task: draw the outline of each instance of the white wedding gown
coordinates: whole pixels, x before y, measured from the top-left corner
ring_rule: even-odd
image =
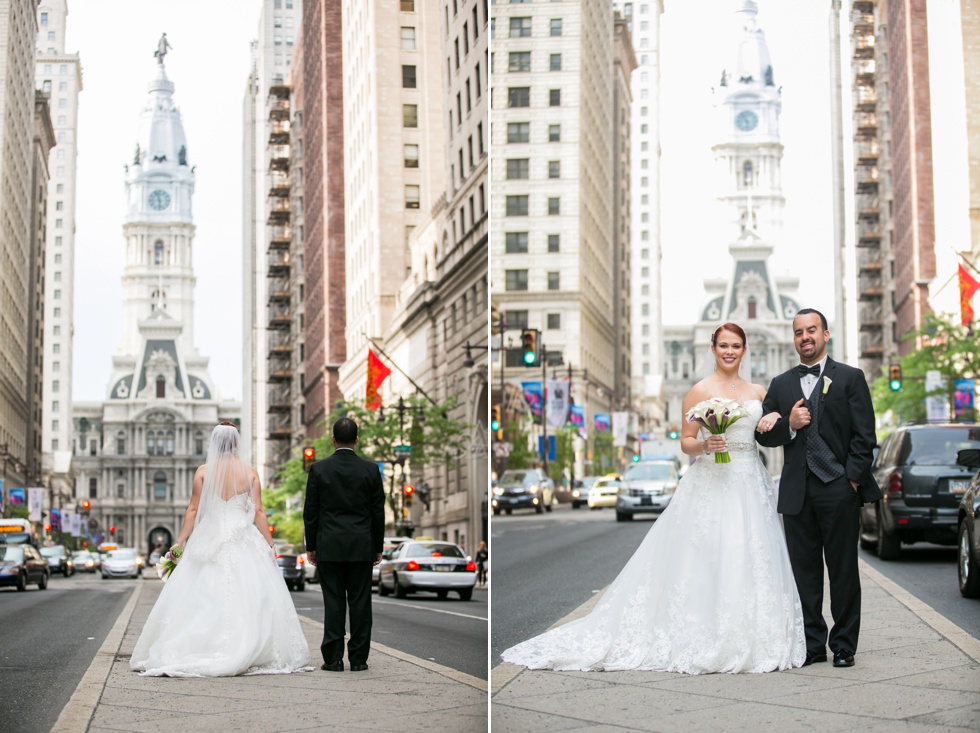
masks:
[[[744,405],[751,415],[734,423],[725,434],[732,462],[717,465],[713,455],[699,457],[680,481],[672,501],[648,532],[643,542],[588,616],[548,631],[503,652],[503,660],[535,669],[574,670],[655,670],[694,674],[715,673],[764,672],[802,666],[806,654],[801,606],[775,505],[774,486],[759,457],[753,431],[762,414],[762,403],[754,399]]]
[[[310,669],[309,649],[290,596],[268,544],[254,524],[255,505],[249,493],[239,494],[226,501],[218,500],[215,510],[191,534],[177,567],[173,570],[148,618],[131,657],[131,666],[145,676],[202,677],[254,674],[283,674]]]

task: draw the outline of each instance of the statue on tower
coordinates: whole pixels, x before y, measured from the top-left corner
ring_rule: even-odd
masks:
[[[157,49],[154,53],[154,57],[157,58],[158,64],[163,65],[165,56],[170,48],[172,48],[166,37],[166,33],[163,33],[158,43]]]

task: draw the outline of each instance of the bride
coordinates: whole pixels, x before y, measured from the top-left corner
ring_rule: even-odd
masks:
[[[684,414],[700,401],[713,397],[736,399],[750,414],[734,423],[725,435],[702,436],[696,423],[685,422],[681,450],[697,459],[683,477],[670,504],[649,531],[640,546],[588,616],[556,628],[504,651],[503,660],[535,669],[574,670],[656,670],[693,674],[714,673],[765,672],[802,666],[806,655],[801,607],[775,505],[774,486],[759,457],[754,432],[770,430],[778,415],[761,416],[765,389],[739,377],[739,367],[746,351],[746,334],[737,324],[727,323],[715,330],[710,342],[716,365],[714,372],[691,389],[683,403]],[[715,463],[713,453],[728,450],[731,463]]]
[[[131,667],[145,676],[198,677],[250,674],[278,674],[309,670],[309,648],[276,561],[269,527],[261,501],[260,481],[256,470],[239,458],[240,435],[234,423],[222,423],[213,429],[206,465],[199,467],[194,475],[193,492],[176,545],[184,549],[178,564],[170,576],[148,618],[131,657]]]

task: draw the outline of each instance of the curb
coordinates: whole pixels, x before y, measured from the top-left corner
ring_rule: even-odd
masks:
[[[101,698],[107,679],[144,586],[142,582],[137,584],[129,600],[112,627],[52,729],[52,733],[85,733],[88,727]]]

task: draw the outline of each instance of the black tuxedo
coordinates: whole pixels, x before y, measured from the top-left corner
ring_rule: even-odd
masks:
[[[350,609],[351,634],[348,646],[348,660],[351,665],[367,663],[372,622],[371,605],[371,578],[373,561],[383,550],[384,516],[384,493],[381,474],[377,464],[358,457],[351,449],[338,449],[331,457],[314,463],[309,473],[304,507],[304,516],[307,550],[314,552],[325,607],[324,636],[321,649],[325,663],[331,664],[342,660],[346,611]]]
[[[755,434],[762,446],[784,447],[784,462],[779,485],[778,510],[783,515],[787,546],[803,609],[808,652],[823,654],[828,638],[827,626],[822,614],[823,592],[823,565],[826,558],[831,588],[831,607],[834,623],[829,636],[830,650],[856,652],[860,620],[860,585],[857,561],[859,530],[859,512],[862,502],[875,502],[883,496],[870,470],[876,441],[874,409],[867,383],[862,371],[828,358],[806,404],[819,421],[791,434],[788,418],[793,407],[804,396],[798,371],[794,368],[773,379],[763,404],[763,414],[777,412],[781,416],[770,432]],[[824,481],[814,473],[812,453],[817,445],[833,454],[828,460],[843,471],[841,476]],[[810,440],[811,458],[809,463],[806,441]],[[850,482],[858,484],[856,492]]]

